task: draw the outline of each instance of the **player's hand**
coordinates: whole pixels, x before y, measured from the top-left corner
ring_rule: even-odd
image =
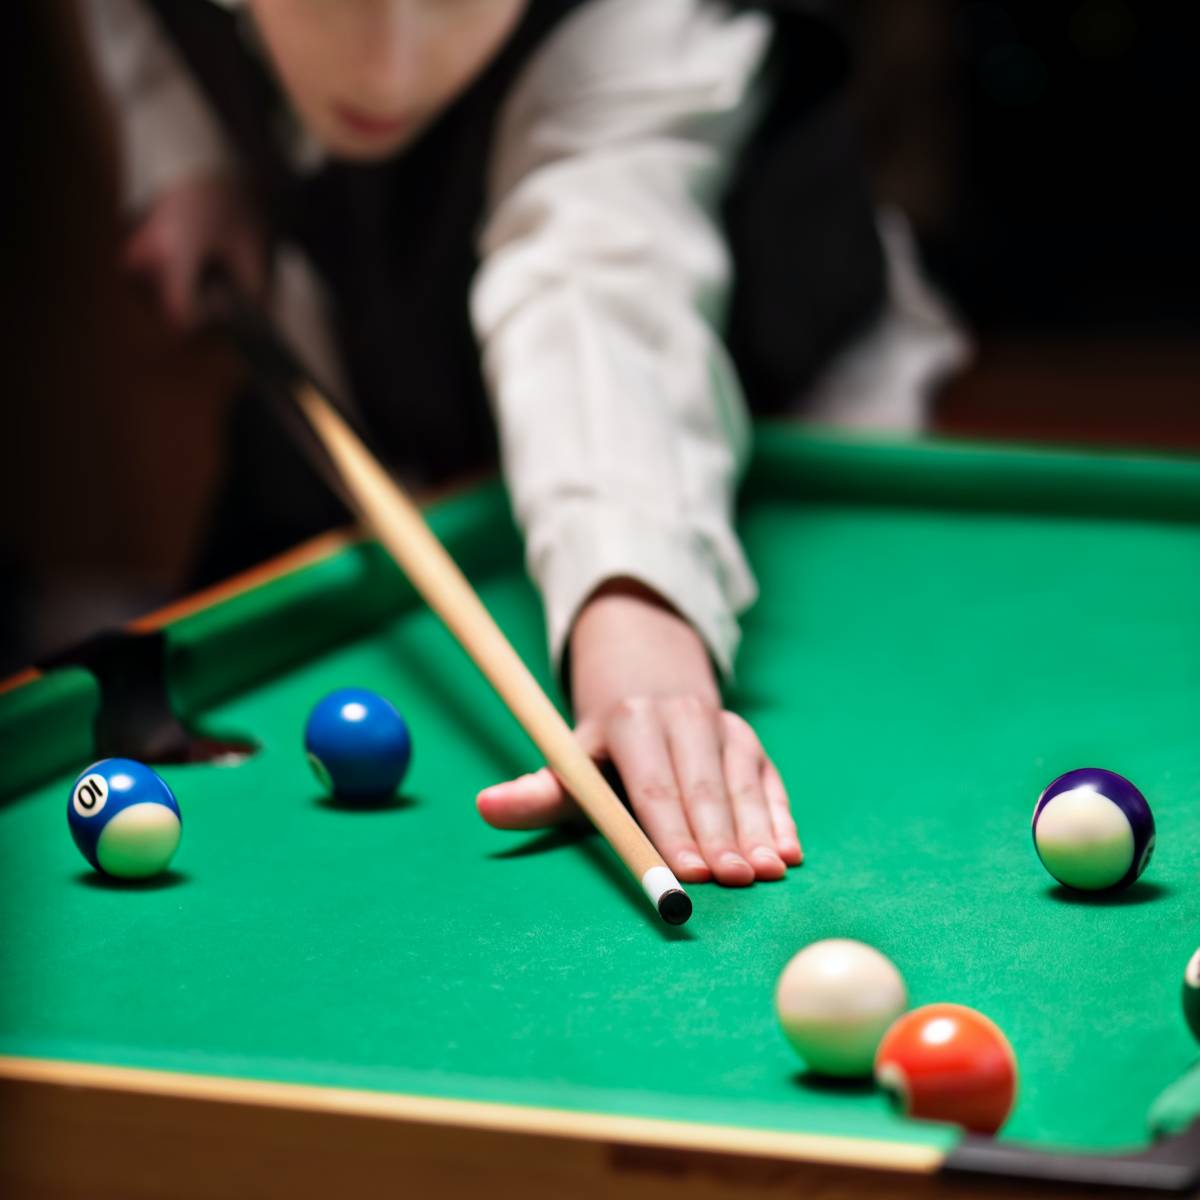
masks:
[[[266,240],[254,208],[239,182],[227,175],[193,177],[171,187],[158,196],[126,242],[122,259],[127,270],[148,284],[157,303],[170,325],[182,332],[196,327],[204,319],[197,295],[201,273],[212,264],[223,268],[251,297],[261,297],[266,281]]]
[[[579,741],[596,760],[610,760],[621,776],[635,816],[677,877],[686,883],[709,880],[733,886],[783,877],[787,867],[802,862],[802,853],[784,785],[753,730],[740,716],[722,709],[718,686],[703,642],[687,622],[649,590],[631,581],[614,581],[598,591],[581,613],[572,636],[572,683]],[[484,790],[476,800],[483,818],[500,829],[532,829],[554,824],[577,811],[549,768]]]

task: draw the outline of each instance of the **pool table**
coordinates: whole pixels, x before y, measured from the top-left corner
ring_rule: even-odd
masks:
[[[763,426],[741,498],[740,529],[760,585],[727,701],[753,722],[789,784],[808,858],[784,880],[740,890],[694,885],[692,922],[677,930],[660,923],[602,841],[581,827],[513,835],[485,827],[472,806],[480,787],[539,765],[536,752],[472,666],[376,544],[338,536],[27,671],[0,694],[0,1106],[0,1192],[102,1197],[363,1194],[553,1197],[909,1196],[1062,1195],[1070,1183],[1089,1192],[1187,1191],[1200,1185],[1200,1078],[1178,991],[1200,932],[1200,461],[940,443],[869,443]],[[805,1074],[775,1025],[773,982],[798,947],[831,935],[863,939],[888,953],[905,975],[914,1005],[947,999],[979,1007],[1008,1033],[1021,1066],[1016,1110],[995,1140],[904,1118],[869,1084],[837,1084]],[[1157,813],[1159,848],[1144,878],[1123,894],[1089,898],[1058,887],[1037,862],[1028,824],[1039,791],[1063,770],[1095,763],[1135,779]],[[181,802],[184,838],[170,873],[141,887],[105,881],[78,856],[64,820],[69,780],[88,761],[117,752],[156,761]],[[415,741],[413,768],[395,799],[363,809],[324,797],[301,752],[305,714],[324,692],[349,684],[381,690],[406,713]],[[488,481],[430,507],[429,517],[517,648],[555,695],[539,609],[500,485]]]

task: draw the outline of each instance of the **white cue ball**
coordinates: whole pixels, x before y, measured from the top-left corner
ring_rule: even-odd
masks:
[[[776,1008],[781,1027],[791,1045],[812,1071],[829,1076],[850,1077],[871,1075],[876,1049],[885,1032],[907,1007],[907,990],[899,971],[885,955],[863,943],[845,938],[814,942],[797,953],[782,971],[776,989]]]

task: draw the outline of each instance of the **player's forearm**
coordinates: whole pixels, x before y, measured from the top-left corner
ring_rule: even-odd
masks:
[[[716,220],[721,190],[756,105],[754,82],[770,33],[762,18],[736,18],[691,0],[670,0],[652,8],[612,0],[589,7],[537,64],[503,116],[493,173],[494,203],[482,239],[482,259],[471,306],[496,409],[510,491],[527,537],[530,566],[546,600],[551,646],[557,656],[583,603],[606,578],[633,577],[665,597],[701,633],[719,664],[729,669],[738,639],[736,613],[754,597],[754,585],[732,528],[732,496],[749,444],[749,427],[739,386],[716,331],[730,283],[729,261]],[[609,55],[621,69],[604,70]]]
[[[735,614],[753,598],[754,586],[732,527],[732,497],[749,442],[749,427],[738,385],[715,335],[686,297],[648,263],[615,290],[597,269],[573,261],[571,281],[541,288],[491,331],[484,348],[500,431],[505,469],[515,510],[526,535],[530,570],[544,593],[552,652],[557,656],[585,600],[606,578],[633,577],[663,596],[699,630],[722,669],[730,669],[738,638]]]

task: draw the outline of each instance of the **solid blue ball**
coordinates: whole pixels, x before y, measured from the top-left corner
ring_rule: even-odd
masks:
[[[327,790],[337,797],[351,799],[370,799],[390,796],[401,783],[409,765],[412,749],[410,733],[404,719],[389,701],[367,689],[345,688],[326,695],[312,710],[305,728],[305,745],[309,761],[318,779]]]
[[[105,874],[129,880],[155,876],[166,868],[180,843],[181,817],[177,801],[165,781],[149,767],[131,759],[111,758],[90,765],[73,782],[67,808],[68,824],[75,843],[90,865]]]

